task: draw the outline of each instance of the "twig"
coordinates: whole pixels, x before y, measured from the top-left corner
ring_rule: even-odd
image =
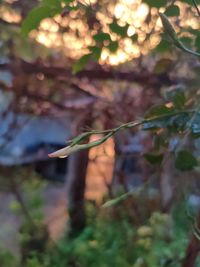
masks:
[[[10,184],[12,192],[15,196],[16,199],[20,206],[22,213],[31,226],[31,227],[36,228],[36,226],[33,219],[32,218],[26,206],[22,196],[19,190],[17,182],[16,182],[14,177],[11,174],[10,176]]]
[[[200,18],[200,11],[196,2],[196,0],[192,0],[193,3]]]
[[[157,116],[152,116],[154,117],[142,119],[131,122],[125,123],[115,128],[101,131],[97,131],[93,130],[82,134],[78,136],[71,140],[70,144],[68,146],[50,154],[49,153],[49,157],[58,157],[62,158],[67,157],[71,154],[78,151],[86,149],[89,149],[100,145],[110,138],[112,136],[121,130],[126,129],[134,128],[145,124],[146,123],[153,122],[155,121],[173,117],[182,114],[193,114],[197,111],[196,110],[193,109],[189,110],[172,112],[165,114]],[[91,142],[87,143],[83,143],[87,137],[88,139],[92,134],[101,135],[105,134],[104,136],[96,141]]]

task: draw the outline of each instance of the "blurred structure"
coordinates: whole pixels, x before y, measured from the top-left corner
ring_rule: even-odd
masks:
[[[6,110],[10,104],[11,95],[1,92],[0,97],[0,102],[2,103],[0,116],[2,117],[1,121],[0,130],[0,165],[4,166],[33,165],[34,169],[47,178],[56,181],[64,181],[66,177],[67,167],[67,160],[55,159],[49,159],[47,154],[66,145],[66,141],[70,135],[70,123],[66,115],[48,116],[35,116],[27,114],[14,114],[11,110]]]

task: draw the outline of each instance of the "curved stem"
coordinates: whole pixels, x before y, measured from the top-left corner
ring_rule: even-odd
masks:
[[[196,0],[192,0],[193,3],[196,9],[199,16],[200,16],[200,11],[196,2]]]

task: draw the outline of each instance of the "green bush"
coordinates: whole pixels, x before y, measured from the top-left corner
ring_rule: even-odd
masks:
[[[45,254],[37,258],[36,254],[27,262],[27,267],[48,267],[52,266],[57,267],[89,267],[109,267],[113,266],[118,267],[176,267],[180,266],[181,261],[184,256],[186,247],[188,242],[188,232],[187,227],[181,225],[188,225],[186,213],[184,209],[179,214],[182,220],[177,219],[177,217],[157,212],[153,212],[146,224],[137,227],[129,220],[124,216],[124,210],[121,206],[122,213],[122,217],[118,209],[117,215],[112,209],[103,209],[100,211],[95,211],[94,207],[88,206],[88,216],[89,220],[88,225],[79,237],[72,239],[63,239],[58,245],[53,247]],[[175,209],[174,214],[178,213]]]
[[[0,248],[0,266],[3,267],[16,267],[17,263],[17,260],[16,259],[10,252],[6,251],[2,248]]]
[[[155,211],[148,217],[143,225],[137,225],[127,216],[127,212],[124,205],[117,206],[110,208],[103,208],[99,209],[90,204],[87,205],[88,225],[82,233],[74,239],[65,237],[56,244],[52,243],[43,251],[31,251],[23,264],[23,267],[87,267],[109,267],[113,266],[118,267],[180,267],[188,242],[189,230],[191,223],[185,211],[185,206],[183,203],[175,207],[171,215]],[[21,267],[10,253],[0,250],[0,267]]]

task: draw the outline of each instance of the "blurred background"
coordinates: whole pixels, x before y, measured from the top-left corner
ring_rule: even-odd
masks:
[[[67,0],[0,0],[0,263],[0,267],[86,267],[90,266],[105,267],[141,267],[178,266],[187,267],[200,266],[198,255],[200,248],[199,238],[200,228],[199,160],[200,152],[200,117],[199,108],[200,82],[199,78],[200,66],[198,57],[185,53],[176,47],[161,23],[159,12],[164,13],[173,25],[179,39],[188,49],[200,52],[200,21],[198,5],[200,1],[180,0],[119,0],[107,1],[87,0],[83,1]],[[48,154],[68,145],[69,140],[84,132],[92,130],[101,131],[143,118],[150,119],[155,116],[164,116],[161,120],[147,122],[137,128],[131,128],[118,132],[101,145],[93,148],[79,151],[65,158],[49,158]],[[82,140],[86,143],[95,141],[103,136],[95,133]],[[176,115],[168,120],[165,116],[172,113]]]

